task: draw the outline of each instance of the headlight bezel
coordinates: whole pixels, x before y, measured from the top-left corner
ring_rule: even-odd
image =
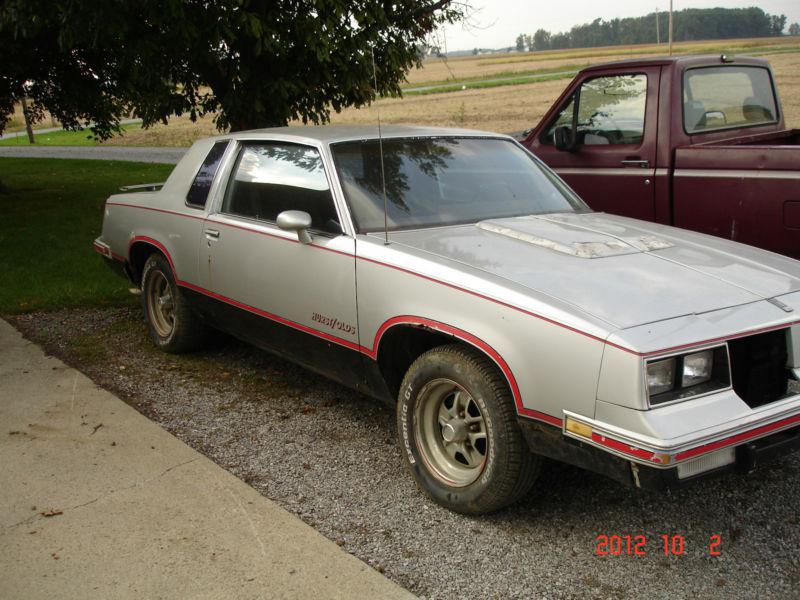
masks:
[[[727,343],[712,345],[700,346],[662,355],[648,357],[643,360],[643,374],[647,408],[658,408],[732,389],[732,379],[730,363],[730,357]],[[684,369],[684,358],[711,351],[711,374],[708,380],[683,387]],[[675,363],[672,388],[657,394],[651,394],[648,380],[649,374],[649,365],[669,360]]]

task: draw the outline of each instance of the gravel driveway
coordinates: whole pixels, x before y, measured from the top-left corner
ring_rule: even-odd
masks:
[[[351,391],[255,349],[223,337],[210,351],[181,357],[160,354],[150,346],[138,307],[40,313],[9,319],[29,337],[119,395],[161,425],[401,585],[424,598],[633,598],[798,598],[800,529],[800,457],[791,457],[746,477],[734,475],[691,489],[665,495],[632,491],[601,477],[573,468],[549,464],[531,496],[511,509],[490,517],[470,518],[451,513],[424,498],[404,471],[395,443],[392,411]],[[625,556],[601,556],[596,555],[596,537],[600,535],[646,535],[646,556]],[[684,536],[685,555],[664,556],[660,535]],[[708,546],[712,535],[721,536],[720,556],[710,556]]]

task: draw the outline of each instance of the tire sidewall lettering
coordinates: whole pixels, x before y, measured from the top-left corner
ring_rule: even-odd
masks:
[[[456,363],[447,365],[438,365],[435,371],[413,373],[406,379],[399,395],[399,411],[400,444],[404,451],[408,467],[418,480],[424,483],[424,489],[439,502],[476,502],[490,489],[497,470],[497,450],[495,440],[496,433],[495,425],[483,393],[477,391],[481,386],[471,380],[463,364]],[[486,422],[488,444],[486,460],[482,473],[473,483],[462,488],[451,487],[441,482],[430,472],[420,457],[414,430],[414,416],[418,399],[417,394],[424,386],[428,379],[441,376],[450,377],[460,382],[470,393],[477,402]]]
[[[412,399],[414,395],[414,389],[413,384],[409,383],[406,387],[403,393],[403,398],[401,406],[401,428],[402,442],[406,455],[408,461],[411,466],[416,466],[417,463],[412,446],[411,439],[411,427],[410,418]]]

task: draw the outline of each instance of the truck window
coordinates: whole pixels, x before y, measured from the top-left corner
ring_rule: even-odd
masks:
[[[685,131],[689,134],[734,127],[738,128],[773,123],[777,121],[776,101],[770,73],[766,68],[743,66],[722,66],[689,69],[684,73],[683,84],[683,114]]]
[[[628,75],[603,76],[584,81],[581,86],[578,105],[577,140],[580,145],[602,145],[641,144],[643,138],[647,88],[647,78],[644,74]],[[572,126],[574,106],[574,95],[568,104],[551,124],[542,140],[545,144],[553,144],[554,130],[560,126]]]
[[[320,154],[315,148],[290,143],[260,142],[247,144],[241,150],[223,202],[221,212],[274,223],[281,212],[288,210],[306,211],[312,218],[312,227],[316,230],[336,234],[342,232]]]

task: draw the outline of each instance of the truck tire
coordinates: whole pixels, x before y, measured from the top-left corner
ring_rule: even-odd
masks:
[[[158,348],[169,353],[183,353],[198,349],[205,343],[208,333],[208,328],[190,308],[176,281],[168,261],[159,253],[152,253],[146,261],[142,273],[142,303],[150,337]]]
[[[519,500],[530,490],[540,471],[542,458],[530,452],[518,424],[515,406],[507,383],[493,362],[473,348],[455,344],[431,349],[416,359],[407,372],[400,388],[397,409],[398,440],[406,466],[420,488],[436,502],[456,512],[477,515],[497,511]]]

